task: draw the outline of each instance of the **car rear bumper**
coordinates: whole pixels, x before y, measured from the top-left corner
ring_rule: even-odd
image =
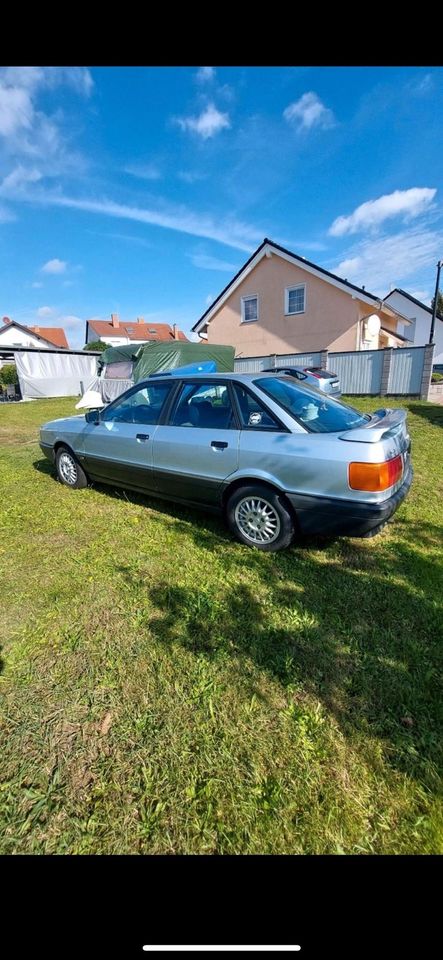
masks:
[[[410,464],[401,486],[391,497],[381,503],[373,504],[347,501],[336,499],[287,493],[287,497],[295,511],[301,532],[306,535],[345,536],[362,537],[382,526],[393,515],[407,495],[411,486],[413,477],[413,470]]]

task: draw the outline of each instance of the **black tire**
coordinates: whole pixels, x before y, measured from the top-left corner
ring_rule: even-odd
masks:
[[[58,477],[63,484],[73,489],[80,489],[88,486],[88,479],[83,469],[74,454],[66,446],[60,446],[57,451],[55,460]],[[70,476],[72,479],[70,482]]]
[[[295,523],[289,507],[283,495],[262,484],[256,483],[237,488],[229,498],[226,509],[226,517],[229,528],[237,539],[249,546],[267,552],[276,552],[289,546],[293,539],[295,532]],[[264,508],[260,507],[260,500]]]

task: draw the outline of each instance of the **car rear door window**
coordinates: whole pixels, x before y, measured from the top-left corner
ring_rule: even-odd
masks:
[[[329,433],[350,430],[367,423],[369,417],[361,415],[358,411],[336,399],[331,398],[313,388],[299,384],[294,380],[284,377],[269,377],[255,380],[255,385],[279,404],[310,432]]]
[[[234,413],[227,385],[221,383],[217,384],[199,381],[198,383],[184,383],[174,406],[169,423],[174,426],[192,427],[214,429],[236,429]]]
[[[146,385],[113,403],[103,411],[101,417],[102,421],[111,421],[154,425],[158,423],[161,412],[172,387],[172,383],[157,383],[150,385]]]
[[[282,428],[277,419],[270,413],[266,409],[254,395],[250,394],[241,384],[233,382],[233,387],[238,402],[241,424],[243,429],[270,430],[281,430]]]

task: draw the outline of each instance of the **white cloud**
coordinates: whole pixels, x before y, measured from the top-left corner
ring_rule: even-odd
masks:
[[[35,183],[42,179],[40,171],[35,168],[27,168],[19,164],[5,177],[0,186],[0,193],[4,196],[11,194],[16,195],[20,189],[30,183]]]
[[[222,219],[194,212],[183,206],[158,210],[136,207],[118,203],[108,199],[100,200],[79,199],[67,196],[57,192],[40,191],[26,197],[27,200],[45,205],[65,207],[122,219],[126,219],[154,225],[199,237],[215,240],[234,248],[250,252],[263,238],[263,232],[233,218]]]
[[[158,167],[154,164],[129,164],[124,168],[125,172],[135,177],[146,180],[153,181],[158,180],[162,178],[162,174]]]
[[[290,123],[298,123],[298,130],[309,130],[318,127],[322,129],[327,129],[333,127],[336,121],[332,110],[326,107],[319,98],[317,94],[311,91],[303,94],[299,100],[286,107],[283,113],[284,118]]]
[[[42,272],[49,274],[60,274],[66,272],[67,262],[61,260],[57,258],[55,258],[46,262],[41,268]]]
[[[43,306],[37,309],[37,316],[42,319],[45,318],[52,317],[57,311],[53,308],[49,306]]]
[[[404,282],[422,270],[430,270],[433,274],[436,259],[440,254],[443,244],[443,235],[429,230],[414,228],[375,240],[365,240],[348,252],[348,256],[332,268],[333,272],[359,285],[364,284],[368,290],[377,294],[383,294],[393,286],[404,286]]]
[[[412,297],[416,299],[421,301],[427,305],[430,305],[431,295],[428,290],[419,289],[417,290],[412,290],[408,291]]]
[[[0,136],[5,137],[9,137],[14,136],[19,129],[30,130],[32,123],[34,113],[30,95],[26,89],[10,87],[0,85]]]
[[[205,305],[208,306],[213,303],[214,299],[214,295],[210,294],[208,294],[205,299]]]
[[[349,216],[340,216],[333,221],[328,233],[333,236],[341,236],[368,229],[374,229],[390,218],[400,216],[409,219],[415,218],[425,212],[429,207],[437,192],[435,188],[413,188],[406,190],[397,190],[392,193],[364,203],[357,207]]]
[[[68,315],[66,316],[59,316],[57,319],[58,322],[66,327],[74,328],[78,328],[78,326],[84,324],[85,320],[75,315]]]
[[[7,67],[2,70],[1,77],[8,86],[25,88],[32,91],[42,87],[52,88],[61,84],[68,85],[81,95],[89,96],[94,86],[93,80],[89,70],[84,67],[28,67]]]
[[[189,130],[196,133],[204,139],[208,139],[214,136],[222,130],[231,127],[229,116],[227,113],[223,113],[218,110],[212,102],[202,112],[198,117],[192,117],[176,118],[176,121],[183,130]]]
[[[188,184],[192,184],[201,180],[205,179],[205,174],[201,173],[197,171],[179,171],[177,175],[179,179]]]
[[[434,87],[434,79],[431,73],[427,73],[419,80],[411,84],[411,89],[414,94],[420,95],[424,95],[432,91]]]
[[[201,253],[196,253],[191,255],[192,264],[200,269],[221,271],[225,271],[231,273],[236,273],[238,269],[238,265],[233,264],[222,259]]]
[[[200,83],[204,83],[212,81],[215,77],[215,69],[212,67],[200,67],[196,74],[196,80]]]
[[[88,97],[93,87],[93,81],[88,69],[77,67],[2,67],[0,71],[0,141],[5,156],[17,160],[31,160],[37,158],[48,172],[55,174],[62,169],[72,169],[80,164],[81,158],[67,144],[61,130],[61,110],[50,115],[39,109],[38,100],[41,93],[62,84],[70,86],[78,94]]]
[[[42,282],[36,281],[31,284],[31,287],[35,289],[39,289],[43,287],[43,283]]]

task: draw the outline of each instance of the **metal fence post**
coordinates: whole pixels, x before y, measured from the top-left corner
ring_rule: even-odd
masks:
[[[380,391],[380,395],[383,396],[387,395],[389,386],[389,381],[391,365],[392,352],[392,348],[384,348],[383,355],[383,363],[381,377]]]
[[[430,343],[424,347],[424,351],[422,375],[420,393],[420,399],[427,401],[431,382],[433,362],[434,343]]]

